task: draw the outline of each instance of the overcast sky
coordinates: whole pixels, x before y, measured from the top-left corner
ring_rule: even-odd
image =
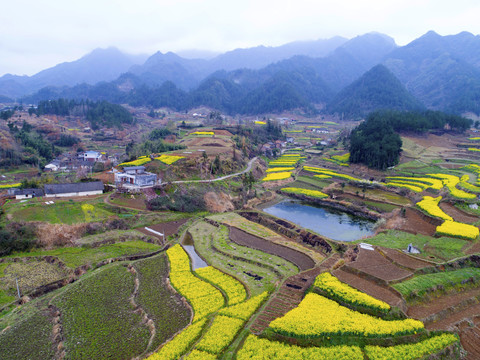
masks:
[[[198,49],[220,52],[259,45],[276,46],[297,40],[314,40],[338,35],[349,38],[372,31],[384,33],[393,37],[399,45],[404,45],[432,29],[443,36],[466,31],[476,34],[480,34],[480,2],[476,0],[246,0],[25,0],[3,1],[0,13],[0,75],[7,73],[30,75],[61,62],[75,60],[96,48],[114,46],[126,52],[152,54],[157,51],[165,52]]]

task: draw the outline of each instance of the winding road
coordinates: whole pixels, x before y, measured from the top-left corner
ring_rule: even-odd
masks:
[[[205,180],[182,180],[166,182],[160,183],[159,185],[173,184],[186,183],[206,183],[225,180],[225,179],[236,176],[246,173],[250,171],[254,161],[258,159],[255,157],[248,162],[247,166],[243,171],[236,173],[223,176],[218,178]]]

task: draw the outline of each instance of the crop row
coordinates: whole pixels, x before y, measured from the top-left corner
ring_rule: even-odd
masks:
[[[295,168],[290,166],[288,167],[276,167],[270,168],[265,171],[268,173],[275,172],[279,172],[283,171],[283,172],[287,171],[291,171],[295,170]]]
[[[423,187],[426,186],[426,188],[431,188],[436,190],[440,190],[444,187],[442,180],[433,178],[419,177],[409,177],[396,176],[392,177],[386,177],[387,180],[394,182],[401,182],[405,183],[419,186]]]
[[[478,186],[476,186],[468,182],[470,178],[470,176],[466,174],[460,178],[460,186],[472,192],[476,193],[480,193],[480,187]],[[477,179],[477,183],[478,185],[478,181]]]
[[[478,283],[480,280],[480,268],[463,268],[457,270],[441,272],[429,274],[417,275],[405,281],[391,285],[397,290],[407,299],[424,296],[423,295],[433,289],[438,288],[446,290],[468,283]]]
[[[458,176],[438,173],[436,174],[427,174],[427,176],[432,176],[430,177],[441,179],[444,183],[444,184],[449,190],[450,194],[454,197],[462,199],[475,199],[476,195],[469,193],[463,191],[456,188],[456,185],[460,183],[460,180]]]
[[[245,289],[241,282],[230,276],[211,266],[198,269],[195,272],[196,274],[214,284],[218,288],[224,291],[227,296],[229,305],[237,304],[245,300],[247,296],[246,290]]]
[[[223,308],[219,311],[219,314],[227,316],[244,320],[248,320],[256,311],[258,308],[268,296],[268,292],[266,291],[262,293],[243,302],[236,305],[231,306]]]
[[[348,175],[340,173],[330,170],[322,168],[315,167],[309,166],[305,166],[304,165],[303,170],[323,175],[328,175],[334,177],[341,178],[352,181],[359,181],[361,180]]]
[[[152,160],[148,157],[146,156],[142,156],[137,159],[129,162],[124,162],[118,165],[119,166],[123,167],[134,166],[140,166],[151,161]]]
[[[200,279],[193,274],[190,269],[190,263],[188,255],[179,244],[177,244],[166,251],[170,262],[170,280],[174,288],[189,301],[192,306],[194,313],[194,321],[201,319],[211,313],[216,311],[224,306],[224,298],[220,291],[210,284]]]
[[[192,135],[209,135],[213,136],[214,134],[214,132],[208,131],[196,131],[189,134]]]
[[[439,196],[436,198],[428,196],[424,196],[422,200],[416,204],[419,207],[430,215],[446,220],[453,221],[453,218],[445,213],[438,205],[442,198],[443,197]]]
[[[219,315],[217,315],[206,333],[196,346],[197,349],[208,352],[212,354],[219,354],[231,343],[238,332],[245,325],[245,321],[240,319]]]
[[[162,347],[161,347],[159,351],[148,357],[147,360],[175,360],[179,359],[200,336],[207,319],[203,319],[189,326]]]
[[[206,333],[195,348],[213,354],[220,354],[229,345],[251,316],[256,312],[258,308],[268,295],[269,293],[265,292],[242,303],[221,309]]]
[[[281,191],[288,193],[299,194],[304,195],[315,198],[324,198],[328,197],[328,195],[320,191],[300,188],[290,187],[286,187],[281,189]]]
[[[325,347],[302,347],[294,345],[289,345],[284,343],[261,338],[254,335],[249,335],[245,341],[244,346],[237,352],[237,360],[273,360],[280,359],[303,360],[315,360],[319,359],[326,360],[361,360],[364,358],[361,349],[357,346],[345,346],[345,345]]]
[[[183,156],[179,156],[162,154],[160,156],[155,158],[155,160],[158,160],[168,165],[169,165],[181,159],[186,158]]]
[[[437,234],[442,235],[458,237],[472,240],[476,239],[479,235],[479,228],[473,225],[461,223],[455,221],[451,221],[447,220],[439,226],[437,226],[436,231]]]
[[[413,319],[397,320],[388,321],[354,311],[340,305],[336,302],[314,293],[307,294],[298,307],[290,311],[284,316],[273,321],[269,327],[272,331],[283,335],[304,338],[314,338],[335,335],[341,336],[346,335],[374,337],[392,336],[410,334],[423,330],[424,326],[422,322]]]
[[[358,305],[382,312],[386,312],[390,309],[390,305],[382,301],[376,299],[340,281],[334,276],[327,272],[325,272],[317,276],[313,285],[334,300],[338,300],[344,303],[356,306]]]
[[[258,337],[254,335],[249,335],[237,355],[237,360],[243,360],[247,359],[254,360],[274,360],[278,359],[307,360],[314,360],[318,359],[327,360],[347,360],[364,359],[361,347],[344,345],[324,347],[301,347]],[[364,350],[369,360],[411,360],[423,358],[423,356],[434,354],[442,350],[446,347],[458,342],[458,337],[452,334],[444,333],[413,344],[408,344],[386,347],[366,345]]]
[[[274,173],[269,173],[261,180],[264,181],[269,181],[282,180],[290,178],[292,174],[292,172],[272,172]]]
[[[398,345],[389,347],[373,346],[365,346],[365,352],[370,360],[382,360],[386,359],[391,360],[410,360],[423,358],[424,356],[438,352],[448,346],[458,342],[458,337],[452,334],[444,333],[430,338],[417,343],[411,344]]]
[[[406,188],[415,192],[419,193],[423,191],[425,189],[417,185],[412,185],[411,183],[401,182],[391,181],[384,184],[387,186],[389,186]]]
[[[185,360],[213,360],[217,359],[217,356],[206,352],[194,349],[192,352],[183,358]]]

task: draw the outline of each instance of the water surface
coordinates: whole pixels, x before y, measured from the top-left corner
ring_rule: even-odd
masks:
[[[374,234],[374,222],[369,220],[329,208],[310,205],[296,201],[287,200],[264,209],[265,212],[280,218],[284,219],[334,240],[343,241],[354,241]]]

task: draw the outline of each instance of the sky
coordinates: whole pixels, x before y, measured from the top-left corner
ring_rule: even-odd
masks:
[[[405,45],[432,29],[441,35],[453,35],[465,30],[476,35],[480,33],[480,2],[475,0],[249,0],[34,0],[3,1],[0,13],[0,76],[7,73],[33,75],[39,71],[62,62],[77,60],[94,49],[114,46],[127,53],[150,55],[158,51],[164,52],[196,49],[220,52],[261,45],[278,46],[292,41],[326,39],[337,35],[350,38],[373,31],[384,33],[394,38],[398,45]]]

